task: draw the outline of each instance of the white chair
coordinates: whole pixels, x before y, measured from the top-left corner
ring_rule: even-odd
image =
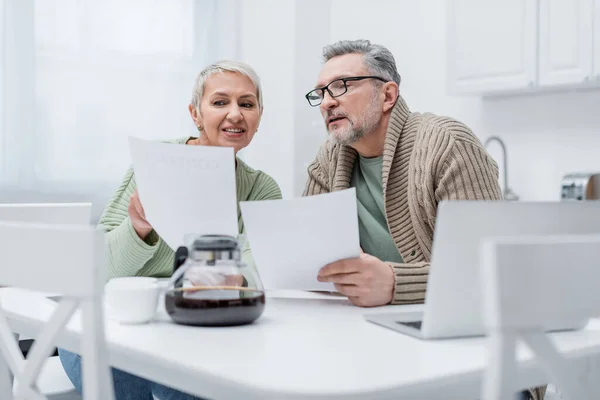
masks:
[[[104,337],[104,320],[101,300],[106,276],[106,243],[103,231],[88,226],[50,225],[0,221],[0,285],[46,292],[61,293],[62,297],[54,314],[40,331],[26,359],[22,355],[0,306],[0,399],[13,399],[24,399],[47,399],[38,390],[36,381],[53,347],[55,339],[79,307],[81,311],[83,333],[81,342],[82,366],[84,398],[88,400],[114,400],[111,375],[107,362]],[[12,391],[11,372],[17,383]]]
[[[482,279],[484,298],[483,312],[489,337],[489,362],[482,389],[482,400],[513,399],[519,389],[515,355],[517,341],[521,340],[530,348],[547,374],[548,380],[558,387],[565,400],[594,399],[600,398],[595,387],[577,379],[576,372],[571,362],[561,355],[546,334],[547,327],[558,326],[566,322],[583,327],[589,318],[600,315],[600,235],[562,235],[538,237],[488,238],[481,243]]]
[[[86,203],[10,203],[0,204],[0,221],[14,221],[44,223],[65,224],[90,225],[91,221],[91,216],[92,204],[88,202]]]
[[[75,202],[71,203],[8,203],[0,204],[0,221],[14,221],[44,223],[90,225],[91,219],[92,203],[88,202]],[[41,391],[46,394],[53,394],[52,398],[63,400],[76,400],[82,398],[78,394],[64,371],[61,363],[58,357],[54,356],[49,358],[41,375],[39,385]],[[20,339],[25,345],[29,345],[30,338],[21,336]]]

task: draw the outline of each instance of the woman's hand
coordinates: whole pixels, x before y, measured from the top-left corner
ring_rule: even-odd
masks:
[[[137,234],[140,239],[145,240],[148,235],[149,235],[153,228],[146,219],[144,210],[139,197],[138,190],[136,189],[130,198],[130,202],[128,208],[128,213],[133,227]]]

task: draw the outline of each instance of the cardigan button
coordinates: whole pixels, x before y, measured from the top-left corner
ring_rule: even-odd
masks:
[[[415,256],[416,252],[414,249],[410,254],[410,256]]]

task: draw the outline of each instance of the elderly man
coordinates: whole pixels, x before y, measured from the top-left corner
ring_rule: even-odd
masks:
[[[338,42],[323,49],[324,64],[314,89],[305,95],[311,107],[319,107],[330,136],[308,169],[309,176],[304,195],[314,195],[352,187],[356,188],[361,254],[359,258],[342,260],[323,267],[318,274],[318,281],[330,282],[356,306],[376,306],[387,304],[420,303],[424,301],[438,203],[444,200],[501,200],[497,165],[466,125],[447,117],[411,112],[399,92],[400,78],[393,55],[387,48],[364,40]],[[542,399],[545,391],[541,388],[523,392],[523,398]]]
[[[385,304],[420,303],[424,300],[438,202],[446,199],[492,200],[501,199],[497,165],[467,126],[450,118],[411,112],[399,92],[400,79],[393,56],[388,49],[365,40],[339,42],[324,48],[324,64],[315,87],[305,96],[312,107],[319,107],[330,136],[308,169],[309,176],[304,195],[313,195],[355,187],[357,198],[360,241],[363,252],[358,259],[343,260],[324,267],[317,276],[320,281],[334,282],[337,289],[355,304],[362,306],[377,306]]]

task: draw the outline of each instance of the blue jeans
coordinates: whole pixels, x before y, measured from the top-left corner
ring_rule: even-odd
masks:
[[[153,400],[153,395],[160,400],[201,400],[193,396],[159,384],[117,369],[112,368],[112,375],[115,394],[115,400]],[[78,392],[82,394],[81,357],[77,354],[60,349],[58,351],[63,368]]]

